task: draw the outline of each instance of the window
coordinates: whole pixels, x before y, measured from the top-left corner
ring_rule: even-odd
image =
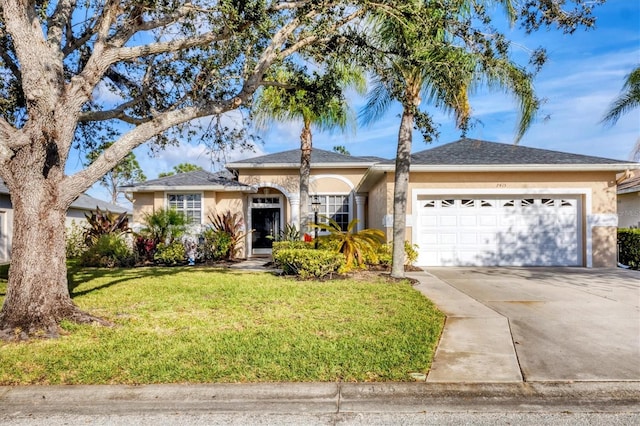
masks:
[[[320,203],[318,206],[318,215],[328,217],[336,221],[340,226],[343,231],[346,230],[350,219],[350,214],[349,195],[320,195],[314,196],[313,194],[310,198],[310,205],[309,208],[312,213],[313,207],[311,204],[314,200],[314,197]],[[322,217],[318,220],[322,222]],[[325,224],[328,221],[324,220]]]
[[[167,197],[169,207],[183,213],[191,224],[201,224],[201,211],[202,209],[201,194],[168,194]]]

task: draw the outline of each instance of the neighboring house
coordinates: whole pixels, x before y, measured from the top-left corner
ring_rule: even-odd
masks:
[[[6,262],[10,260],[10,254],[12,245],[13,227],[13,210],[8,189],[2,180],[0,180],[0,262]],[[97,199],[85,194],[81,194],[72,204],[67,212],[66,225],[70,227],[72,223],[80,224],[86,221],[85,214],[96,210],[96,207],[115,213],[130,212],[128,209]]]
[[[622,180],[617,187],[617,209],[619,220],[618,227],[623,228],[640,228],[640,172],[630,173],[626,174],[627,178]]]
[[[418,266],[478,265],[514,265],[616,267],[616,173],[640,168],[640,164],[607,159],[470,139],[462,140],[413,154],[407,205],[407,240],[419,246]],[[243,214],[247,229],[254,230],[247,239],[243,254],[250,256],[269,253],[272,240],[265,237],[276,234],[288,223],[299,227],[299,150],[293,150],[226,164],[227,172],[212,174],[201,172],[187,173],[124,187],[134,197],[134,222],[141,221],[143,213],[161,207],[171,206],[188,214],[199,225],[206,225],[207,214],[230,210]],[[333,218],[344,227],[352,218],[360,219],[359,228],[382,228],[391,239],[393,205],[394,161],[371,157],[348,156],[314,148],[311,161],[310,196],[319,200],[319,213]]]

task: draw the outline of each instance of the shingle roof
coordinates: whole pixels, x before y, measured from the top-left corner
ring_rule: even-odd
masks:
[[[634,176],[621,182],[617,187],[617,191],[619,194],[621,193],[640,192],[640,175]]]
[[[626,162],[619,160],[590,156],[533,148],[510,144],[505,144],[474,139],[461,139],[461,140],[416,153],[411,156],[412,165],[510,165],[543,164],[547,165],[564,164],[621,164]]]
[[[113,204],[90,196],[83,193],[71,204],[71,208],[82,210],[95,210],[97,206],[102,210],[107,210],[114,213],[130,212],[130,209]],[[0,194],[4,194],[9,195],[10,193],[4,182],[0,178]]]
[[[202,170],[192,172],[180,173],[173,175],[129,185],[124,185],[120,188],[128,190],[141,190],[147,188],[158,188],[175,189],[200,187],[204,189],[211,188],[224,188],[227,190],[251,190],[251,187],[238,182],[234,177],[232,173],[227,170],[223,170],[215,173],[212,173]]]
[[[385,159],[371,156],[365,156],[361,157],[357,156],[346,155],[330,151],[313,148],[311,152],[311,165],[318,164],[361,164],[364,166],[378,162],[385,161]],[[244,166],[255,165],[300,165],[301,149],[296,149],[287,151],[275,153],[227,164],[226,167],[232,169]]]

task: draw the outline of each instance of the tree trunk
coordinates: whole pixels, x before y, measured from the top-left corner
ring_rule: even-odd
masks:
[[[393,216],[393,232],[392,265],[391,276],[397,278],[404,278],[405,274],[404,268],[405,258],[404,245],[405,241],[406,229],[407,196],[409,180],[411,160],[412,134],[414,122],[414,114],[405,107],[403,111],[399,133],[395,169]]]
[[[32,176],[18,183],[14,181],[10,188],[14,214],[13,227],[13,242],[6,298],[0,312],[0,338],[11,340],[33,337],[58,337],[60,320],[67,319],[77,322],[106,322],[80,311],[73,303],[68,290],[65,245],[65,220],[67,207],[65,202],[60,201],[54,183],[49,182],[36,172],[23,172],[23,176]]]
[[[309,123],[305,122],[300,138],[301,142],[301,150],[300,181],[299,185],[300,191],[300,202],[299,206],[300,210],[300,233],[303,237],[304,233],[310,232],[309,217],[309,184],[311,164],[312,140],[312,135]]]

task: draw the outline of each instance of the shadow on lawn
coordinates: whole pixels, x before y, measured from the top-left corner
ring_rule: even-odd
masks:
[[[196,266],[188,267],[184,266],[170,267],[150,267],[128,268],[119,268],[109,269],[80,267],[71,260],[68,265],[67,279],[69,292],[72,298],[82,296],[93,292],[102,290],[128,281],[153,277],[168,277],[173,276],[179,273],[190,272],[200,272],[204,269],[223,274],[236,273],[244,273],[224,266]],[[91,280],[106,278],[108,281],[96,286],[79,291],[75,291],[79,286]],[[8,265],[0,265],[0,280],[8,280]],[[0,283],[0,297],[6,296],[6,288],[3,283]]]
[[[204,266],[153,267],[121,268],[108,269],[79,267],[70,265],[67,276],[68,282],[68,286],[71,298],[82,296],[93,292],[102,290],[128,281],[153,277],[170,277],[179,273],[200,272],[204,269],[213,272],[225,274],[240,272],[226,268],[215,268]],[[100,285],[79,291],[75,291],[77,287],[89,281],[103,278],[112,279]]]

